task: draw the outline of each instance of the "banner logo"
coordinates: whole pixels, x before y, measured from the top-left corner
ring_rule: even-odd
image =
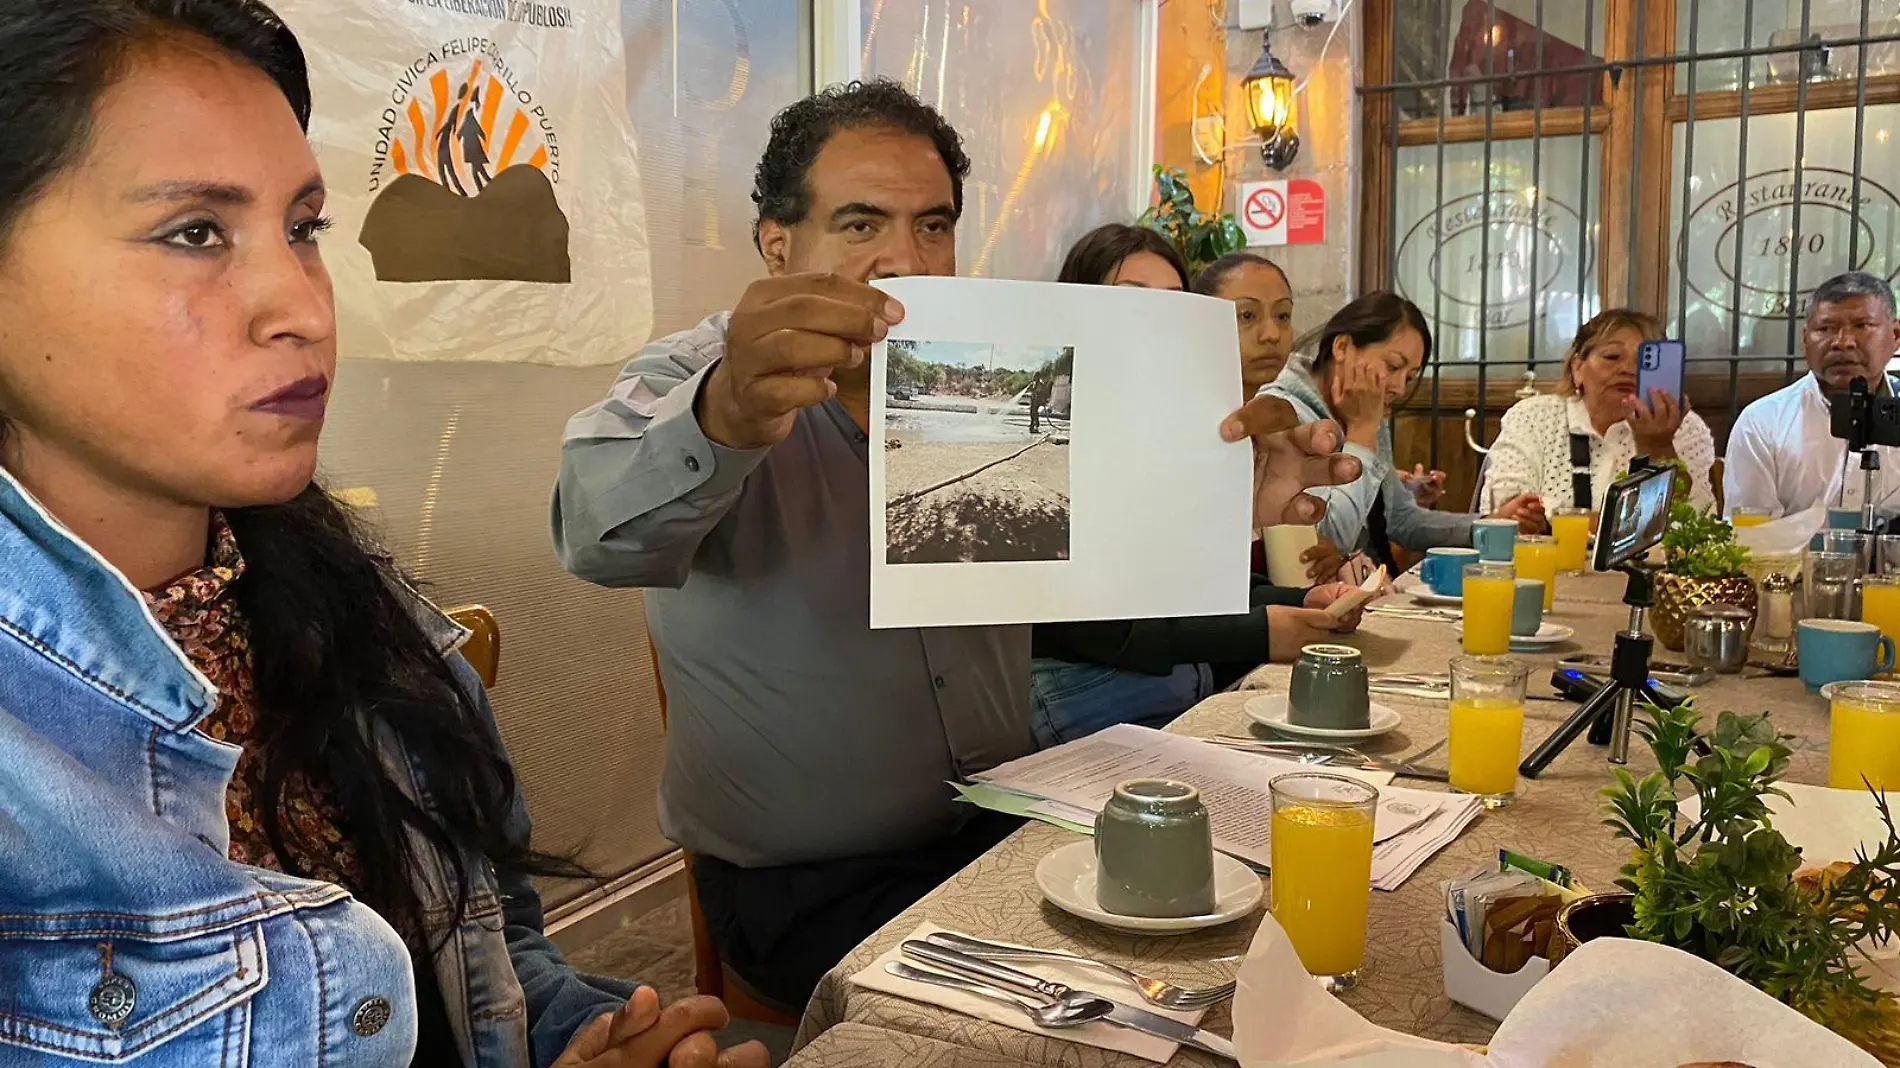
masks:
[[[368,187],[375,195],[359,240],[371,254],[379,281],[410,282],[492,280],[567,284],[571,281],[568,222],[556,194],[562,166],[556,123],[492,40],[473,36],[450,41],[414,61],[394,80],[376,132]]]

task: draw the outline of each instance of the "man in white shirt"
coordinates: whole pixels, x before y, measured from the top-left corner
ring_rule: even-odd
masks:
[[[1729,439],[1724,477],[1727,508],[1762,508],[1777,516],[1794,515],[1825,499],[1829,508],[1862,508],[1865,491],[1858,455],[1849,456],[1844,440],[1832,436],[1829,395],[1847,391],[1855,378],[1865,379],[1871,391],[1900,392],[1884,371],[1900,343],[1896,332],[1894,292],[1884,280],[1863,272],[1848,272],[1825,281],[1814,293],[1804,333],[1804,352],[1811,374],[1749,405],[1738,415]],[[1891,511],[1900,506],[1900,449],[1879,447],[1880,471],[1875,491],[1876,506]]]

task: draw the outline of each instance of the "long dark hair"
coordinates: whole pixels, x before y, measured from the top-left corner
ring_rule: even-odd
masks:
[[[1349,338],[1353,345],[1362,348],[1388,340],[1403,326],[1410,326],[1418,333],[1423,343],[1423,367],[1430,364],[1433,341],[1427,321],[1419,307],[1408,299],[1388,291],[1373,291],[1349,303],[1332,316],[1324,327],[1313,365],[1315,374],[1325,374],[1334,359],[1335,341],[1342,337]]]
[[[1163,258],[1179,277],[1183,290],[1189,285],[1189,270],[1180,252],[1162,235],[1148,228],[1119,223],[1108,223],[1087,233],[1070,248],[1055,280],[1064,283],[1095,285],[1106,284],[1117,267],[1130,256],[1145,252]]]
[[[449,937],[447,924],[432,931],[409,877],[428,858],[415,855],[406,830],[416,831],[450,861],[458,920],[467,913],[472,871],[481,858],[529,874],[585,875],[578,865],[509,842],[503,831],[519,795],[514,774],[477,707],[410,612],[399,569],[358,530],[340,505],[314,482],[288,503],[226,510],[247,567],[233,594],[249,625],[265,784],[259,803],[272,847],[285,864],[295,867],[280,806],[285,783],[306,776],[333,787],[366,884],[350,888],[420,946]],[[83,152],[97,99],[122,72],[132,51],[183,35],[208,40],[274,79],[306,128],[312,103],[303,53],[290,29],[257,0],[0,0],[0,179],[0,241],[36,196]],[[376,739],[385,732],[429,772],[426,808],[402,789],[385,767]]]

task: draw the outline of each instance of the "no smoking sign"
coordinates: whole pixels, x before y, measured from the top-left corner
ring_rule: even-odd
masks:
[[[1309,178],[1248,183],[1241,187],[1238,218],[1250,246],[1274,246],[1323,243],[1325,239],[1325,196],[1323,188]]]

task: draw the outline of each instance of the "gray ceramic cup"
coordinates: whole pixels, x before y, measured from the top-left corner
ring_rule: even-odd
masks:
[[[1292,670],[1288,700],[1288,719],[1293,725],[1320,729],[1363,730],[1369,726],[1368,673],[1359,650],[1349,646],[1326,644],[1305,645]]]
[[[1210,820],[1195,786],[1167,779],[1138,779],[1120,783],[1096,820],[1094,841],[1097,860],[1096,893],[1098,905],[1107,912],[1133,917],[1174,918],[1212,914],[1216,900]]]
[[[1544,596],[1544,584],[1542,580],[1532,579],[1517,579],[1512,612],[1511,634],[1515,637],[1529,637],[1537,634],[1542,625]]]

